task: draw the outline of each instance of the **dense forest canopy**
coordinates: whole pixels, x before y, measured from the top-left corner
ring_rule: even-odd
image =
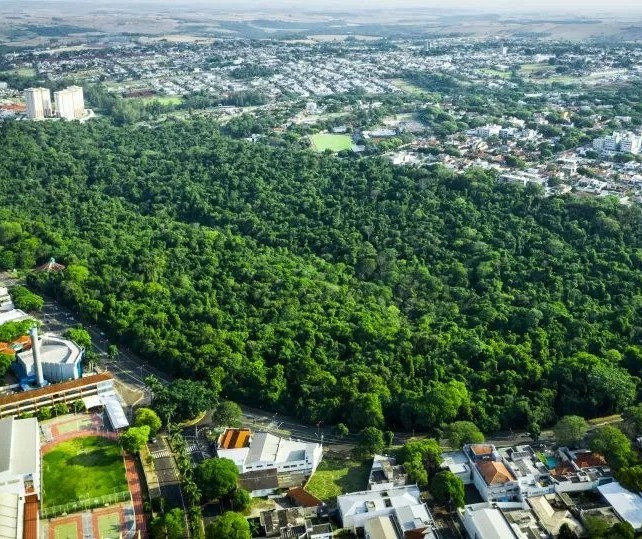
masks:
[[[116,127],[101,121],[86,124],[7,122],[0,126],[0,267],[30,268],[52,256],[68,266],[63,274],[34,274],[29,281],[99,322],[111,335],[169,372],[196,379],[221,378],[225,397],[298,414],[305,421],[347,422],[356,428],[387,425],[431,430],[456,419],[473,419],[482,430],[548,424],[563,414],[600,415],[621,410],[636,399],[642,367],[642,212],[638,206],[625,207],[610,198],[543,197],[538,190],[498,184],[491,172],[472,169],[459,176],[443,168],[419,169],[396,167],[381,159],[341,160],[335,157],[230,140],[207,120],[170,121],[156,127]]]

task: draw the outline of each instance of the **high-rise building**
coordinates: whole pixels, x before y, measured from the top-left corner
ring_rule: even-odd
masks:
[[[49,89],[40,87],[41,88],[29,88],[24,91],[24,94],[26,102],[27,116],[30,119],[41,119],[52,116],[51,94]]]
[[[85,112],[84,105],[83,88],[76,86],[71,86],[63,90],[54,93],[54,97],[57,116],[64,119],[71,120],[82,118]]]

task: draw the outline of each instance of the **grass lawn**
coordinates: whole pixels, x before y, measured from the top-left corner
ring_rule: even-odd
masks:
[[[349,135],[333,134],[316,134],[310,136],[310,140],[314,149],[319,152],[322,152],[328,149],[335,152],[346,150],[350,150],[352,147],[352,139]]]
[[[116,538],[120,536],[120,513],[110,513],[110,514],[98,516],[99,537],[104,538]]]
[[[335,497],[344,493],[365,490],[367,486],[371,463],[369,460],[365,462],[352,460],[346,460],[325,458],[321,462],[306,486],[306,488],[309,492],[325,502],[334,505],[336,501]]]
[[[405,92],[410,94],[417,95],[427,93],[422,88],[411,83],[403,79],[390,79],[389,82],[401,90]]]
[[[77,501],[80,499],[96,497],[128,490],[121,450],[117,442],[100,437],[89,436],[62,442],[42,457],[44,496],[43,507],[49,507]]]
[[[158,102],[164,106],[176,105],[180,105],[183,101],[182,97],[178,96],[148,96],[150,97],[135,98],[128,98],[141,101],[144,103]]]
[[[483,73],[495,76],[501,78],[507,79],[511,77],[511,75],[510,71],[502,71],[490,68],[481,68],[479,71]]]
[[[78,539],[78,531],[76,522],[71,522],[69,523],[63,524],[56,526],[55,531],[55,539]]]

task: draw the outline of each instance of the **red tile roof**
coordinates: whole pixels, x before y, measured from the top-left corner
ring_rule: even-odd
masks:
[[[591,468],[604,466],[608,466],[607,462],[601,454],[593,452],[590,452],[579,455],[575,461],[576,465],[581,469],[586,468]]]
[[[475,444],[470,446],[472,453],[477,456],[482,455],[489,455],[492,453],[493,449],[492,445],[486,444]]]
[[[38,539],[38,522],[39,504],[36,494],[33,495],[29,495],[25,497],[24,513],[24,517],[23,521],[24,525],[23,539]]]
[[[514,480],[513,476],[503,463],[491,461],[485,461],[477,464],[482,476],[488,485],[499,485]]]
[[[293,502],[300,506],[305,507],[317,507],[324,504],[321,500],[307,491],[301,487],[293,487],[288,490],[287,495]]]

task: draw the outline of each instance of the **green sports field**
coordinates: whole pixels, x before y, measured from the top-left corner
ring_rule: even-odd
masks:
[[[316,151],[321,152],[328,150],[336,152],[344,150],[350,150],[352,147],[352,139],[349,135],[335,134],[317,134],[309,136],[310,140],[313,147]]]
[[[120,446],[115,441],[99,437],[89,436],[62,442],[44,455],[42,459],[44,498],[43,506],[48,507],[75,502],[79,500],[127,491],[128,488]]]

